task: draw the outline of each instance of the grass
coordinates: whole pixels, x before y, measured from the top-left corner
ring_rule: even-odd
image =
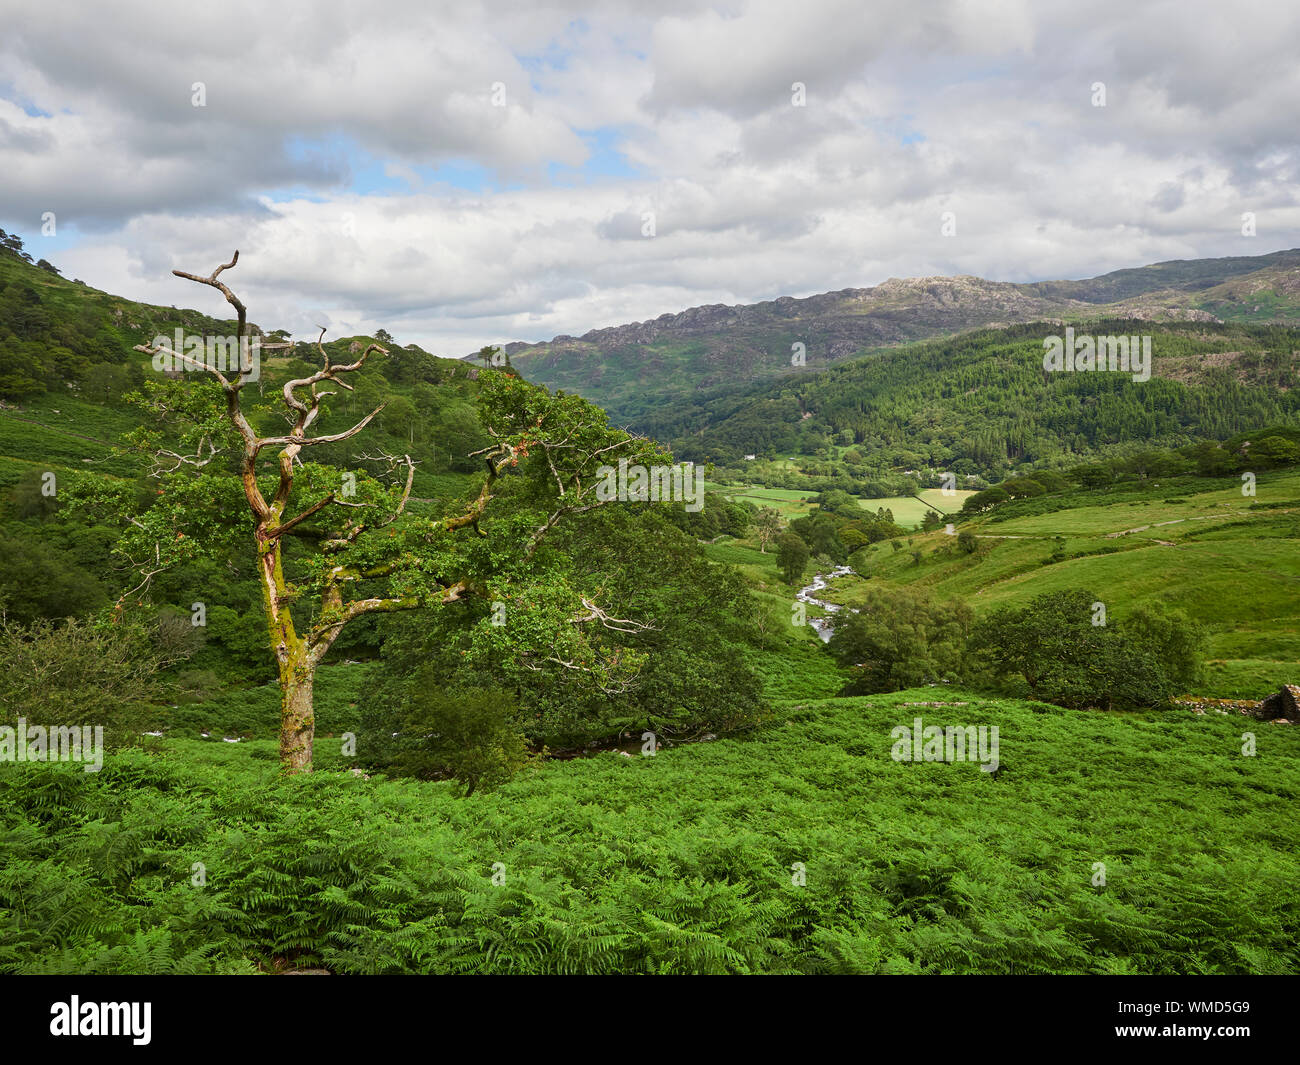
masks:
[[[726,488],[720,489],[727,498],[749,502],[759,506],[770,507],[777,510],[786,521],[805,516],[815,509],[810,501],[819,493],[811,490],[794,490],[749,486],[740,488]]]
[[[0,410],[0,455],[43,468],[84,470],[116,476],[132,476],[142,464],[133,457],[112,455],[113,442],[136,424],[135,420],[105,407],[60,396],[56,398],[42,397],[40,401],[27,404],[20,410]]]
[[[450,784],[360,779],[331,754],[311,778],[280,779],[269,740],[236,745],[169,739],[155,753],[118,753],[93,777],[72,767],[0,766],[0,813],[6,832],[0,911],[9,925],[0,952],[3,971],[241,971],[322,964],[337,972],[1277,973],[1300,968],[1300,920],[1293,889],[1300,871],[1300,826],[1287,812],[1300,796],[1300,734],[1258,724],[1258,755],[1242,756],[1240,718],[1078,713],[927,687],[883,696],[785,703],[776,725],[755,737],[664,749],[654,758],[595,757],[547,764],[495,791],[458,800]],[[895,762],[891,730],[919,716],[927,723],[998,726],[1001,770],[995,778],[972,763]],[[190,885],[194,862],[205,864],[206,886]]]
[[[872,513],[883,507],[892,511],[896,523],[906,528],[918,528],[926,514],[936,510],[948,515],[960,510],[966,498],[975,493],[966,490],[954,491],[946,495],[942,489],[924,489],[915,497],[891,497],[867,499],[859,499],[859,505]]]
[[[997,520],[958,521],[958,530],[969,528],[980,538],[976,554],[963,554],[943,531],[914,536],[912,549],[894,552],[888,543],[876,545],[863,554],[860,572],[874,580],[923,586],[939,596],[965,598],[979,613],[1004,605],[1020,606],[1036,595],[1076,587],[1091,589],[1113,612],[1158,603],[1182,610],[1209,631],[1208,656],[1212,661],[1199,694],[1233,698],[1258,698],[1300,678],[1300,556],[1295,535],[1300,527],[1300,472],[1261,473],[1255,497],[1242,497],[1239,482],[1195,480],[1180,483],[1174,496],[1168,484],[1118,490],[1114,501],[1092,492],[1067,497],[1063,508]],[[854,582],[840,582],[835,591],[836,600],[854,604]],[[1048,508],[1040,498],[1024,509]],[[1063,560],[1052,561],[1059,538]],[[923,552],[919,566],[912,558],[913,548]]]

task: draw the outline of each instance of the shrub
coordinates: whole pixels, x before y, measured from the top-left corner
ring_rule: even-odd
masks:
[[[452,778],[462,783],[467,797],[478,788],[503,782],[529,762],[531,757],[520,728],[518,704],[512,694],[496,688],[447,691],[437,688],[436,679],[425,674],[413,687],[412,698],[394,746],[392,765],[396,771],[424,779]]]
[[[960,600],[940,602],[921,590],[869,585],[858,612],[840,616],[828,647],[842,665],[853,670],[854,679],[845,690],[845,694],[862,694],[891,691],[924,683],[962,679],[967,677],[965,646],[973,621],[973,611]]]
[[[1093,593],[1078,589],[1041,595],[1022,608],[1001,608],[979,621],[972,634],[970,649],[989,664],[996,677],[1023,677],[1031,695],[1067,707],[1100,707],[1108,710],[1163,706],[1198,675],[1203,636],[1184,616],[1152,608],[1134,611],[1126,621],[1106,620]]]

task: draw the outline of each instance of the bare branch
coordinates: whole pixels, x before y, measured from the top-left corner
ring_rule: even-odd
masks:
[[[594,684],[602,694],[613,696],[625,695],[635,688],[636,677],[630,677],[624,680],[611,684],[597,679]],[[598,677],[597,670],[578,662],[562,659],[556,656],[547,656],[540,661],[553,664],[570,671],[583,673],[593,677]],[[534,672],[545,672],[543,665],[533,665],[525,656],[520,663],[525,669]]]
[[[292,434],[281,436],[260,438],[256,444],[259,451],[265,447],[279,445],[287,448],[292,447],[296,448],[341,442],[350,438],[360,432],[385,408],[381,405],[348,430],[341,433],[317,437],[303,437]]]
[[[247,311],[244,305],[228,286],[217,279],[223,271],[234,267],[238,263],[239,253],[236,249],[230,262],[219,266],[207,278],[179,270],[171,271],[176,276],[216,288],[221,292],[237,313],[238,328],[237,335],[241,342],[247,334]],[[236,380],[227,384],[228,388],[240,389],[246,383],[244,375],[251,374],[252,368],[244,368],[241,363],[240,374]]]
[[[605,628],[625,633],[633,633],[649,631],[657,631],[658,627],[652,624],[639,622],[629,619],[613,618],[597,605],[586,597],[582,597],[581,601],[587,613],[569,619],[570,624],[582,624],[594,620],[599,621]]]
[[[187,364],[196,369],[211,373],[226,391],[236,386],[229,380],[214,366],[208,365],[206,361],[197,360],[192,356],[176,352],[169,346],[155,346],[147,344],[135,345],[133,349],[150,355],[165,354],[173,359]]]

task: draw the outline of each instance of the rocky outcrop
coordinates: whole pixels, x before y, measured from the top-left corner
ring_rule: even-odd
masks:
[[[1284,719],[1291,722],[1300,721],[1300,685],[1285,685],[1280,691],[1264,699],[1252,716],[1265,720]]]

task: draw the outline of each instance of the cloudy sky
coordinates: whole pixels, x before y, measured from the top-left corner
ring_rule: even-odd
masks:
[[[889,277],[963,273],[1013,281],[1085,276],[1164,259],[1259,253],[1299,246],[1300,5],[1279,2],[930,0],[739,0],[732,2],[383,2],[60,3],[0,0],[0,223],[69,276],[136,299],[222,311],[220,296],[169,276],[172,267],[206,273],[238,247],[241,265],[227,276],[262,327],[350,334],[379,328],[447,355],[642,319],[704,303],[737,303],[875,284]],[[1242,236],[1242,213],[1255,213],[1257,236]],[[56,233],[40,235],[45,213],[54,213]]]

